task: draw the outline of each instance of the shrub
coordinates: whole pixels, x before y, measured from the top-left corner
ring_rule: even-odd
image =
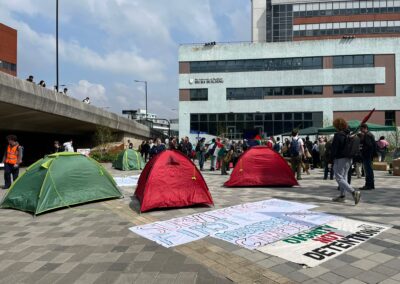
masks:
[[[98,162],[113,162],[116,160],[118,153],[107,152],[103,153],[99,151],[94,151],[90,153],[90,157],[97,161]]]

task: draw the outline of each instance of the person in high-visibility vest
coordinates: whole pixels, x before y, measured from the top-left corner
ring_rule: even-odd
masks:
[[[19,167],[22,162],[22,157],[23,153],[22,146],[20,146],[15,135],[7,136],[8,145],[5,153],[3,158],[4,168],[4,178],[5,182],[4,189],[8,189],[11,185],[11,174],[14,182],[18,178],[19,172]]]

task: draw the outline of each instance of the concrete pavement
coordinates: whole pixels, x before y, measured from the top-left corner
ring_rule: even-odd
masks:
[[[363,192],[361,203],[355,207],[351,201],[344,204],[334,204],[329,200],[337,194],[335,181],[323,181],[321,170],[314,170],[310,176],[304,176],[300,188],[225,188],[221,186],[227,177],[215,172],[203,172],[214,199],[216,209],[237,204],[271,198],[279,198],[292,201],[313,203],[320,206],[314,210],[321,211],[361,220],[391,224],[393,228],[381,234],[377,237],[315,268],[304,268],[297,264],[266,254],[250,251],[216,239],[208,238],[174,248],[168,249],[132,233],[127,229],[132,226],[210,210],[210,208],[202,207],[155,211],[141,214],[137,214],[138,202],[133,196],[134,188],[123,188],[125,198],[84,205],[60,210],[33,218],[30,214],[13,210],[0,210],[0,283],[206,283],[400,283],[400,178],[389,176],[385,173],[376,172],[376,190]],[[140,172],[123,172],[111,170],[114,176],[134,175]],[[354,179],[353,182],[356,187],[362,186],[363,180]]]

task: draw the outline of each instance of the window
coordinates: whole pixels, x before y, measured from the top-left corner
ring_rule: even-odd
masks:
[[[207,101],[208,99],[208,89],[190,89],[190,101]]]
[[[395,111],[385,111],[385,125],[388,126],[392,126],[396,125],[396,118]]]
[[[337,85],[333,86],[333,93],[336,94],[371,94],[375,93],[375,85],[369,84],[367,85]]]

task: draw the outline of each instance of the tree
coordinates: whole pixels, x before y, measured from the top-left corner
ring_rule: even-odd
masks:
[[[97,147],[98,145],[100,149],[100,155],[103,156],[106,154],[107,150],[108,143],[113,142],[115,138],[110,128],[103,126],[97,126],[96,131],[94,135],[94,141]]]

